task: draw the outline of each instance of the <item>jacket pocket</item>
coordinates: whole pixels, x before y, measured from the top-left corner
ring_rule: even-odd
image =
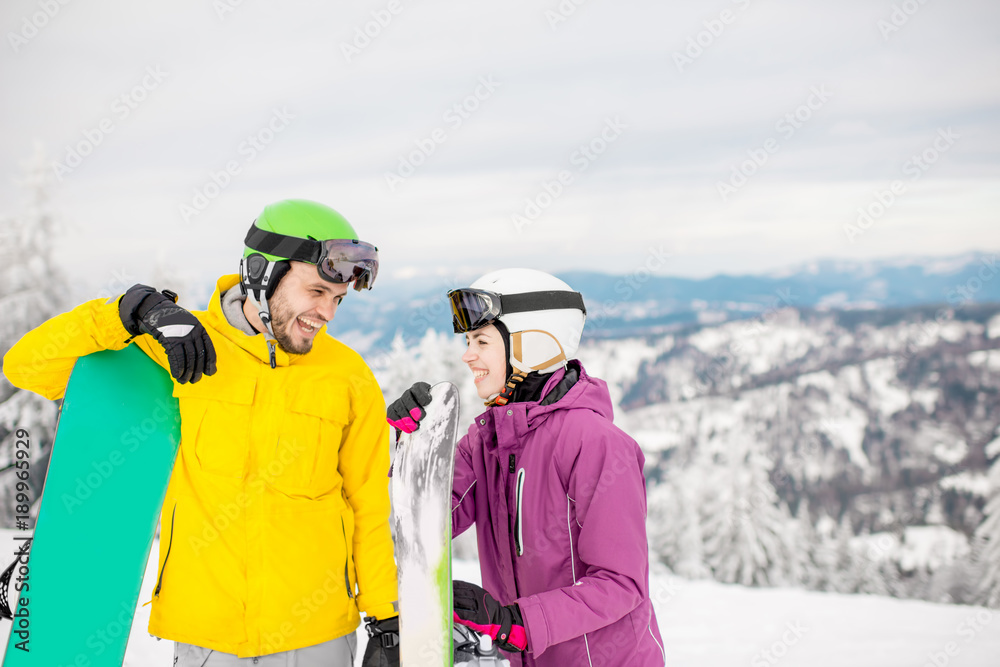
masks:
[[[164,574],[169,560],[174,534],[174,530],[176,515],[177,504],[175,500],[171,514],[170,529],[167,547],[163,562],[160,567],[154,592],[152,597],[159,597],[162,586]],[[161,529],[161,545],[163,538]]]
[[[255,383],[252,378],[239,378],[238,382],[227,383],[223,386],[203,380],[196,383],[174,384],[173,395],[178,398],[181,412],[181,447],[188,457],[192,456],[200,470],[216,475],[238,479],[246,477],[251,436],[250,429]]]
[[[523,512],[523,492],[525,477],[525,468],[520,468],[517,473],[516,486],[515,509],[515,514],[513,530],[517,556],[522,556],[524,552],[523,529],[522,510]]]
[[[356,574],[354,565],[353,550],[354,517],[353,512],[349,507],[341,511],[341,520],[345,544],[344,581],[349,599],[355,597]]]
[[[271,460],[264,462],[268,480],[274,488],[288,495],[315,498],[339,491],[341,483],[339,471],[339,449],[344,431],[347,427],[349,406],[347,392],[341,388],[332,387],[310,392],[295,386],[286,397],[286,408],[276,442],[271,452]]]

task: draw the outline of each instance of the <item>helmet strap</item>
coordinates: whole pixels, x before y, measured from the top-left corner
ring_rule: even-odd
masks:
[[[241,290],[256,310],[266,330],[264,335],[269,351],[271,369],[276,368],[275,337],[272,326],[270,310],[267,298],[268,293],[273,294],[272,279],[278,264],[287,264],[287,262],[266,262],[263,272],[259,272],[255,275],[248,275],[246,260],[251,258],[244,258],[240,264]],[[288,270],[286,266],[283,271],[278,272],[278,279]]]
[[[512,398],[514,392],[528,375],[522,371],[516,369],[508,379],[503,391],[490,401],[485,402],[485,405],[489,407],[506,405]]]

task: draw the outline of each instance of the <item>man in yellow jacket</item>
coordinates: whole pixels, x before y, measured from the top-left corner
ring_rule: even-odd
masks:
[[[369,617],[371,640],[364,664],[398,664],[397,590],[388,496],[389,441],[383,396],[371,372],[359,355],[324,332],[351,284],[358,290],[371,287],[378,271],[377,248],[359,240],[351,225],[333,209],[306,200],[288,200],[267,206],[248,231],[239,275],[222,276],[206,311],[191,313],[175,305],[173,294],[136,284],[120,298],[87,302],[29,332],[5,355],[3,371],[11,383],[54,400],[63,397],[74,362],[80,356],[133,343],[172,374],[181,414],[181,442],[162,513],[158,569],[149,633],[176,641],[175,666],[239,665],[252,656],[254,664],[351,667],[356,649],[355,634],[362,610]]]

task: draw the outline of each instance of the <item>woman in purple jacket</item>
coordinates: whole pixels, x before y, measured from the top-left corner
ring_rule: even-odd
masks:
[[[612,405],[605,381],[588,376],[575,355],[586,317],[582,297],[561,280],[542,272],[523,268],[491,272],[467,288],[450,291],[455,333],[465,333],[468,348],[462,359],[472,370],[478,393],[488,406],[457,445],[453,491],[453,531],[456,536],[476,523],[483,587],[454,581],[455,620],[492,636],[517,666],[662,667],[666,661],[649,591],[644,457],[636,442],[612,423]],[[389,423],[407,433],[416,429],[430,399],[427,383],[417,383],[388,408]]]

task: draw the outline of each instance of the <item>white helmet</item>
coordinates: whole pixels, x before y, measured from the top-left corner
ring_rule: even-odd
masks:
[[[536,371],[542,374],[550,373],[564,366],[577,353],[586,317],[586,311],[582,296],[563,281],[547,273],[531,269],[503,269],[486,274],[474,282],[470,287],[449,292],[455,333],[465,333],[499,320],[506,328],[509,335],[508,347],[510,364],[515,370],[525,374]]]

